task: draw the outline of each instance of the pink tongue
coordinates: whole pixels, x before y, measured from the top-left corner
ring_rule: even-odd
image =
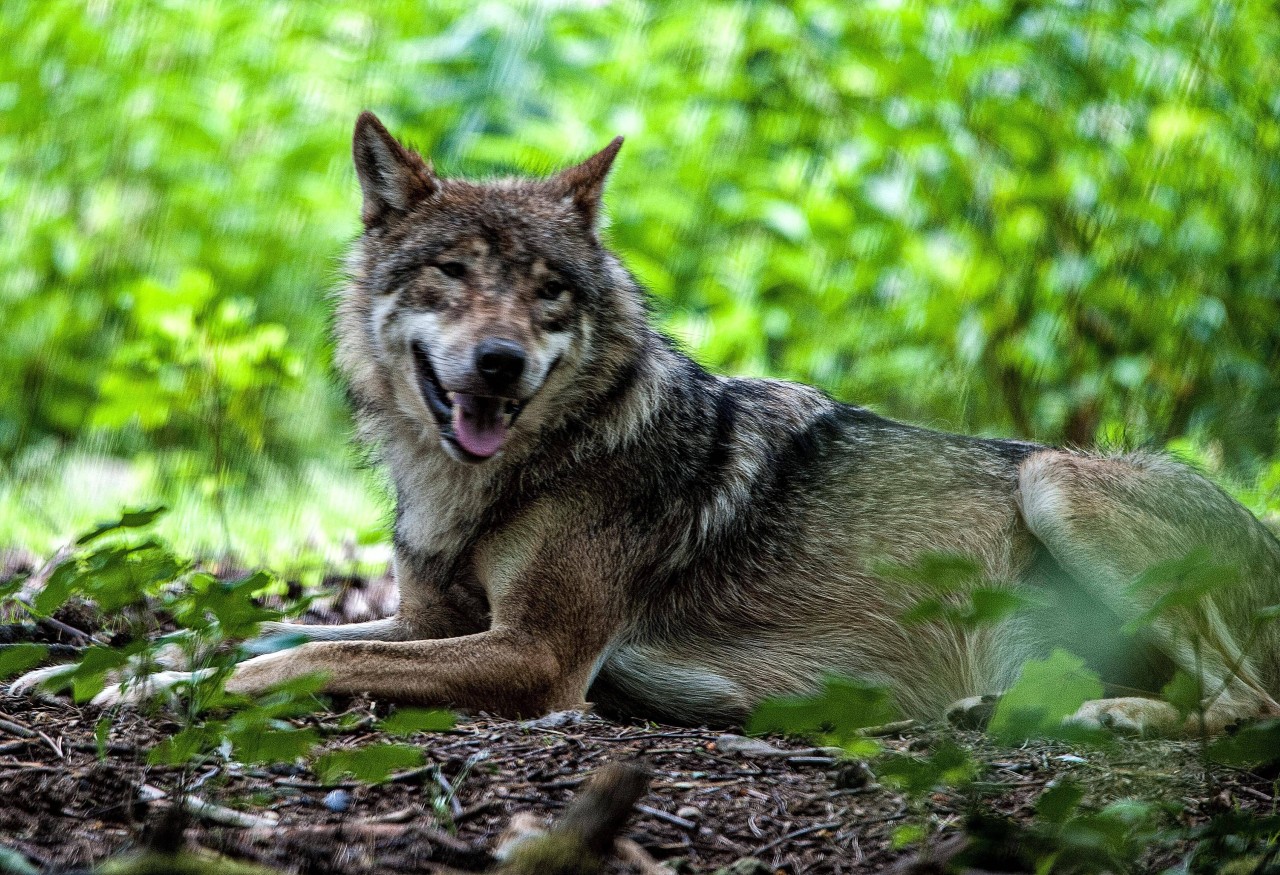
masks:
[[[506,439],[507,431],[505,416],[502,410],[503,402],[497,399],[479,397],[458,392],[454,397],[452,424],[455,439],[469,453],[480,458],[488,458],[498,451]]]

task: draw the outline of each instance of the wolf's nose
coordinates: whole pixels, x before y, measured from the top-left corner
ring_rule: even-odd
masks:
[[[479,344],[476,349],[476,368],[490,389],[498,393],[509,389],[521,378],[525,365],[525,354],[523,348],[513,341],[501,339],[490,339]]]

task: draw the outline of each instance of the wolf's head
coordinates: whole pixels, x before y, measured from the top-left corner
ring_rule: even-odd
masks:
[[[365,112],[356,122],[353,156],[363,196],[362,218],[365,228],[354,262],[355,283],[338,311],[339,362],[352,382],[357,401],[391,408],[437,438],[450,457],[463,462],[480,463],[508,449],[588,384],[600,382],[599,368],[609,366],[594,349],[603,334],[621,324],[644,321],[635,295],[618,295],[619,286],[634,287],[615,257],[600,244],[596,229],[605,178],[622,142],[619,137],[590,159],[548,178],[503,180],[481,184],[439,177],[428,162],[393,138],[373,114]]]

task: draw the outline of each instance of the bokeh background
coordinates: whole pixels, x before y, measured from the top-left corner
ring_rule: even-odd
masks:
[[[626,135],[607,197],[610,241],[652,291],[663,326],[715,371],[794,377],[889,415],[940,428],[1073,444],[1166,446],[1210,469],[1259,514],[1280,510],[1280,19],[1276,4],[1251,0],[891,2],[465,2],[299,3],[217,0],[3,0],[0,20],[0,546],[42,553],[122,505],[168,502],[167,535],[189,549],[276,564],[354,556],[385,543],[386,491],[349,446],[350,420],[329,363],[328,318],[345,250],[358,231],[358,189],[349,163],[349,133],[358,111],[369,107],[447,173],[547,172]]]

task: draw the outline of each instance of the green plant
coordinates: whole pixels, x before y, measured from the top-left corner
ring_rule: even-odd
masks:
[[[126,618],[123,646],[91,645],[48,685],[70,687],[77,702],[94,697],[107,683],[148,684],[148,676],[177,655],[191,672],[190,681],[177,690],[181,728],[148,751],[149,763],[180,767],[177,790],[181,796],[192,772],[208,764],[230,760],[246,763],[292,763],[301,758],[314,758],[313,768],[323,781],[334,782],[346,774],[365,782],[382,782],[394,770],[422,765],[422,750],[403,743],[378,743],[316,755],[322,739],[317,730],[292,723],[324,706],[319,694],[324,678],[306,677],[280,684],[264,695],[251,699],[227,694],[222,686],[244,653],[235,643],[256,634],[260,622],[281,619],[283,612],[262,608],[257,597],[277,585],[274,576],[262,570],[233,580],[222,580],[200,569],[148,533],[165,508],[128,512],[80,537],[76,551],[60,562],[32,603],[17,608],[48,617],[72,597],[91,600],[104,610]],[[374,727],[395,737],[452,727],[452,714],[436,710],[399,709]],[[38,645],[16,646],[0,652],[0,680],[31,667],[42,659],[47,649]],[[174,628],[161,636],[152,635],[154,616],[166,617]],[[16,579],[5,586],[0,596],[13,597],[24,581]],[[98,726],[99,745],[104,741],[108,720]]]

